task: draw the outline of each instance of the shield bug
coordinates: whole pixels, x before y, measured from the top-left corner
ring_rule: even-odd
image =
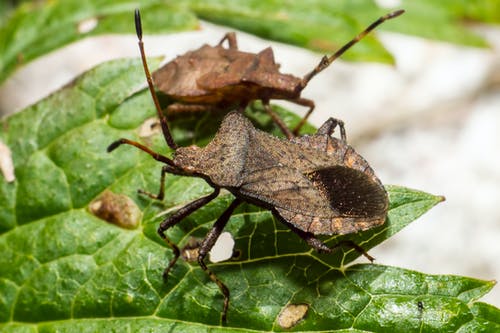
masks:
[[[284,74],[279,71],[279,65],[275,62],[273,50],[269,47],[256,54],[240,51],[237,45],[236,36],[234,32],[226,34],[216,46],[204,45],[198,49],[177,57],[153,73],[153,78],[159,90],[177,102],[167,106],[167,113],[186,111],[201,111],[213,109],[230,109],[239,108],[243,110],[251,101],[261,100],[265,110],[288,138],[298,133],[315,107],[314,101],[301,97],[301,93],[311,79],[326,68],[347,50],[384,21],[401,15],[404,10],[399,10],[381,17],[350,41],[339,49],[332,56],[324,56],[315,68],[301,78],[288,74]],[[309,108],[302,120],[295,128],[292,133],[282,121],[272,110],[269,104],[270,99],[282,99]],[[227,49],[222,45],[225,41],[229,42]]]
[[[380,181],[366,161],[347,144],[343,123],[331,117],[314,135],[306,135],[287,140],[278,138],[257,129],[239,112],[230,112],[224,119],[213,140],[204,148],[196,146],[178,147],[172,138],[166,118],[162,113],[145,57],[139,13],[136,9],[136,26],[140,49],[148,84],[160,121],[163,135],[168,145],[174,152],[172,158],[153,151],[140,143],[123,138],[112,143],[108,148],[108,153],[124,144],[131,145],[145,152],[158,161],[165,164],[162,168],[160,189],[157,195],[144,192],[153,198],[160,199],[164,198],[164,181],[166,173],[185,176],[202,178],[214,189],[213,193],[195,200],[176,211],[161,222],[157,232],[173,250],[174,256],[162,274],[165,279],[180,256],[179,247],[168,239],[165,232],[189,215],[217,197],[221,189],[227,189],[235,198],[218,219],[199,246],[197,258],[198,264],[218,286],[224,297],[221,319],[225,323],[229,302],[229,289],[204,263],[205,258],[228,222],[233,212],[241,203],[246,202],[270,210],[275,218],[283,223],[318,252],[328,253],[340,246],[350,247],[373,260],[362,248],[350,241],[343,241],[330,248],[316,236],[321,235],[347,234],[369,229],[385,223],[388,206],[388,196]],[[340,139],[332,137],[334,129],[340,127]]]

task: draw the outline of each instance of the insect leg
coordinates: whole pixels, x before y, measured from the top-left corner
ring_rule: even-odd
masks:
[[[308,245],[315,249],[319,253],[330,253],[336,248],[344,246],[355,250],[364,256],[373,263],[374,258],[369,255],[364,249],[350,240],[344,240],[339,242],[330,248],[320,240],[313,234],[309,232],[304,231],[297,228],[290,223],[285,220],[277,213],[273,211],[273,216],[283,223],[305,241],[306,241]]]
[[[161,126],[163,135],[169,147],[175,150],[177,147],[177,145],[173,139],[169,127],[166,117],[163,115],[159,101],[156,95],[152,77],[149,70],[144,49],[144,45],[142,39],[142,27],[139,9],[135,9],[135,19],[136,33],[139,41],[138,42],[139,47],[144,70],[148,85],[149,90],[153,100]]]
[[[271,118],[275,124],[279,127],[282,132],[287,138],[287,139],[291,139],[295,136],[293,134],[287,126],[283,122],[281,118],[274,112],[269,103],[269,100],[262,100],[262,104],[266,112]],[[241,103],[237,110],[243,115],[247,106],[247,103]],[[255,104],[251,104],[252,109],[253,108]]]
[[[156,195],[152,193],[139,189],[138,192],[142,194],[146,195],[153,199],[162,200],[163,200],[164,196],[165,180],[165,174],[168,173],[172,173],[172,169],[173,168],[168,165],[164,165],[162,168],[161,172],[160,189],[158,194]]]
[[[376,27],[385,21],[396,17],[404,13],[404,10],[398,10],[387,14],[381,17],[371,24],[364,30],[329,57],[325,56],[321,59],[320,63],[310,72],[304,76],[300,85],[301,91],[315,75],[319,73],[330,65],[334,61],[342,55],[347,50],[356,43],[364,37]]]
[[[350,240],[343,240],[331,247],[331,251],[332,250],[339,247],[346,247],[354,249],[355,251],[364,256],[371,262],[372,262],[376,259],[375,258],[369,255],[363,248],[352,241]]]
[[[180,255],[180,251],[177,245],[170,240],[165,234],[166,230],[180,222],[183,219],[198,209],[205,205],[218,196],[220,191],[217,187],[212,194],[198,199],[184,206],[168,217],[161,223],[158,229],[158,233],[163,240],[171,247],[174,253],[174,258],[170,260],[168,265],[163,272],[163,276],[164,280],[167,280],[169,272],[173,266],[174,266]]]
[[[262,101],[264,109],[288,139],[292,139],[294,137],[294,133],[291,132],[289,128],[285,125],[280,117],[274,112],[269,104],[269,101],[263,101],[265,100]]]
[[[236,36],[235,32],[230,32],[224,35],[224,36],[218,44],[220,47],[223,43],[226,39],[229,45],[229,49],[238,49]]]
[[[201,268],[205,271],[212,281],[216,283],[224,297],[224,305],[223,310],[221,314],[221,320],[224,324],[226,322],[228,306],[229,306],[229,290],[222,281],[218,279],[216,275],[210,270],[209,270],[204,262],[205,257],[212,248],[218,238],[222,232],[230,217],[237,206],[241,204],[241,200],[235,199],[231,204],[216,221],[212,228],[206,236],[199,247],[198,262]]]
[[[339,126],[341,137],[342,141],[346,141],[346,134],[345,130],[344,123],[341,119],[330,118],[318,129],[316,134],[322,135],[326,135],[330,136],[333,134],[335,127]]]
[[[217,110],[212,105],[200,104],[190,104],[174,103],[169,105],[166,109],[168,115],[172,115],[182,113],[191,112],[189,113],[203,112]]]
[[[312,233],[301,230],[297,228],[293,225],[284,219],[276,212],[272,211],[274,217],[280,221],[284,224],[300,237],[310,246],[320,253],[329,253],[333,251],[321,241],[315,237]]]
[[[156,160],[160,162],[162,162],[172,167],[172,170],[176,170],[175,165],[171,159],[161,154],[157,153],[153,151],[149,148],[135,141],[133,141],[128,139],[122,138],[110,144],[107,148],[107,153],[111,152],[123,144],[126,144],[134,146],[139,149],[145,152],[155,159]],[[172,173],[178,174],[180,173],[176,171],[172,171]]]
[[[315,103],[311,100],[303,98],[295,98],[297,99],[287,100],[290,102],[300,105],[304,106],[309,107],[309,109],[296,127],[294,128],[293,133],[296,136],[299,132],[301,128],[306,122],[308,118],[313,111],[315,107]]]

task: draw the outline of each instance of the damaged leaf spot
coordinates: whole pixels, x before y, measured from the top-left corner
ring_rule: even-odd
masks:
[[[89,204],[89,209],[91,213],[101,219],[125,229],[133,229],[137,228],[140,222],[142,215],[140,210],[133,200],[126,196],[121,194],[116,194],[110,191],[106,190],[103,194]]]
[[[214,246],[209,253],[209,259],[212,263],[221,262],[233,258],[233,250],[235,242],[232,236],[229,232],[222,232],[216,242]]]
[[[235,254],[233,250],[235,242],[232,236],[229,232],[223,232],[219,237],[213,247],[209,252],[209,260],[214,263],[225,261],[233,258]],[[181,255],[184,260],[188,262],[196,262],[199,254],[199,249],[202,243],[203,239],[192,237],[190,237],[187,243],[181,250]]]
[[[297,325],[300,321],[304,319],[306,315],[309,308],[309,304],[289,304],[283,309],[279,315],[277,320],[278,324],[281,328],[288,329],[293,327]]]
[[[145,120],[142,124],[139,129],[139,135],[141,138],[145,138],[153,136],[154,134],[161,133],[161,127],[159,122],[157,118],[153,117],[154,118],[149,118]]]

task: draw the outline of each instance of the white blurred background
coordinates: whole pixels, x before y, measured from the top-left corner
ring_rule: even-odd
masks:
[[[377,258],[377,263],[413,269],[427,273],[463,275],[488,280],[500,280],[500,43],[500,28],[481,26],[475,30],[492,44],[490,49],[479,49],[460,46],[392,33],[376,32],[396,60],[396,66],[377,64],[336,62],[312,81],[301,96],[315,100],[316,110],[310,119],[318,127],[331,115],[345,121],[349,141],[369,162],[384,183],[401,185],[445,196],[446,200],[390,240],[369,252]],[[131,36],[108,36],[86,39],[54,52],[21,68],[0,87],[0,110],[18,111],[51,93],[84,71],[106,60],[123,57],[139,57],[136,38]],[[228,29],[204,23],[201,30],[166,36],[145,36],[146,53],[150,56],[165,54],[167,60],[198,47],[203,43],[216,44]],[[313,68],[320,60],[321,54],[265,40],[243,33],[237,33],[241,50],[257,52],[271,44],[283,72],[301,76]],[[500,285],[481,300],[500,307]],[[282,104],[302,114],[306,109],[286,103]]]

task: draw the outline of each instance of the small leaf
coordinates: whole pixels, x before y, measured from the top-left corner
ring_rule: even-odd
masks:
[[[218,328],[223,299],[218,288],[196,264],[179,260],[165,284],[161,275],[173,253],[156,233],[159,221],[190,201],[212,192],[211,187],[201,179],[166,175],[166,197],[161,203],[138,194],[136,190],[158,191],[161,165],[134,147],[121,147],[109,155],[105,148],[120,136],[138,140],[158,151],[169,154],[161,134],[141,135],[141,125],[156,114],[147,90],[136,91],[144,79],[140,59],[111,61],[95,68],[51,96],[19,113],[0,121],[0,139],[11,149],[17,178],[11,184],[0,178],[0,332],[44,332],[145,331],[160,332],[175,330],[186,332],[220,331],[233,332],[281,331],[277,317],[289,304],[307,304],[306,317],[290,329],[303,331],[362,332],[400,332],[485,330],[498,328],[499,309],[475,301],[491,289],[495,282],[445,275],[429,275],[399,268],[371,264],[347,265],[360,254],[348,249],[341,249],[330,255],[321,255],[314,252],[292,232],[275,220],[269,212],[248,204],[239,206],[225,230],[231,233],[240,256],[236,259],[209,265],[232,292],[227,327]],[[391,204],[387,222],[381,227],[357,234],[330,238],[328,244],[333,245],[340,239],[352,239],[367,250],[396,233],[444,198],[396,186],[387,186]],[[87,206],[107,190],[133,200],[142,213],[141,223],[135,230],[113,225],[93,215]],[[233,198],[224,191],[218,198],[168,230],[168,236],[182,247],[193,237],[203,237]],[[179,144],[206,144],[216,131],[223,114],[205,113],[183,117],[171,122],[173,133]],[[269,117],[261,112],[258,105],[247,113],[259,127],[277,131]],[[294,124],[300,119],[277,107],[288,126]],[[157,67],[160,59],[150,59],[150,66]]]

